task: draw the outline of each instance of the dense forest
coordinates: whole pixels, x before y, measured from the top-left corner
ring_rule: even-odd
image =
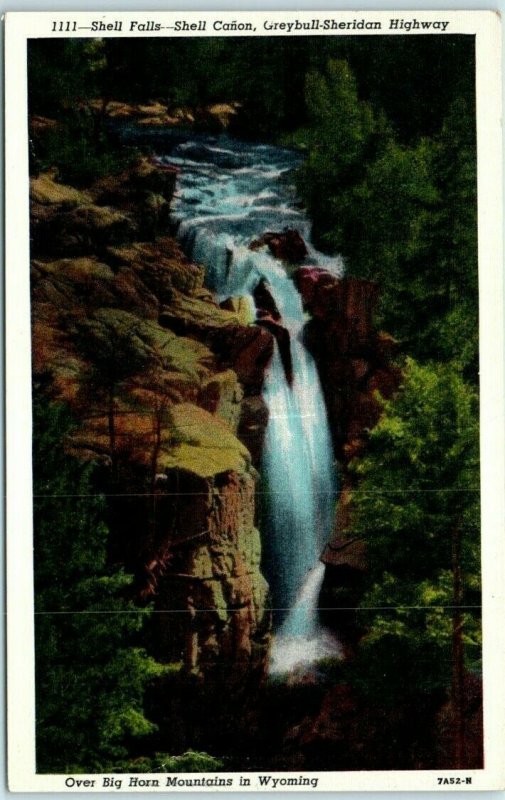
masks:
[[[37,758],[39,772],[156,771],[211,771],[227,769],[354,769],[475,768],[482,765],[481,677],[477,228],[474,40],[463,36],[347,36],[265,39],[257,38],[32,40],[29,49],[30,154],[34,204],[32,234],[34,325],[34,546],[36,629]],[[184,542],[201,535],[190,518],[201,510],[173,505],[176,492],[200,494],[209,474],[189,452],[200,434],[209,454],[226,435],[214,416],[244,396],[228,460],[216,467],[212,492],[247,494],[253,479],[235,465],[248,457],[261,474],[261,457],[243,415],[244,402],[257,424],[266,355],[259,375],[230,361],[239,333],[246,341],[259,330],[267,352],[270,330],[230,316],[240,305],[211,302],[205,275],[173,243],[169,209],[177,173],[151,174],[166,129],[138,122],[140,108],[162,107],[172,136],[225,136],[294,151],[297,201],[310,219],[312,244],[325,256],[342,259],[345,279],[316,275],[313,294],[303,289],[304,265],[294,277],[306,305],[305,339],[319,370],[327,405],[339,483],[333,540],[359,549],[359,562],[328,562],[320,600],[321,616],[345,643],[345,658],[326,656],[302,680],[293,674],[266,676],[271,628],[261,615],[268,606],[261,576],[255,575],[251,667],[237,666],[226,647],[227,620],[197,648],[192,632],[202,595],[182,553]],[[323,297],[339,298],[342,285],[370,294],[351,314],[371,313],[373,332],[358,352],[336,345],[342,326]],[[129,284],[116,308],[112,283],[127,264]],[[168,608],[176,608],[192,575],[178,623],[159,622]],[[225,124],[206,111],[217,104],[233,109]],[[263,538],[266,514],[258,492],[255,524]],[[151,242],[151,260],[131,255],[138,242]],[[121,106],[138,111],[114,117],[109,109]],[[196,431],[188,435],[179,416],[184,412]],[[164,255],[156,268],[154,250],[162,241]],[[96,236],[84,226],[99,217]],[[162,557],[162,530],[171,532]],[[276,566],[260,565],[269,580]],[[172,277],[163,283],[164,257]]]

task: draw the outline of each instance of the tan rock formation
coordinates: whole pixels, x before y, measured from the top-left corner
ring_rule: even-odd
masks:
[[[32,180],[32,257],[33,365],[34,381],[44,385],[51,398],[70,404],[78,424],[65,446],[80,458],[100,461],[109,496],[113,556],[136,574],[139,596],[153,598],[158,609],[176,613],[160,615],[161,659],[171,661],[181,659],[189,672],[204,671],[223,659],[247,669],[263,669],[270,619],[265,607],[268,588],[260,570],[261,542],[255,523],[255,488],[257,477],[246,441],[251,432],[257,455],[267,418],[259,394],[265,368],[272,353],[272,337],[267,331],[244,324],[244,309],[238,303],[222,309],[203,285],[204,270],[187,259],[172,238],[157,236],[150,241],[138,241],[146,199],[163,208],[169,203],[175,175],[144,158],[128,173],[103,179],[84,193],[58,183],[53,172]]]

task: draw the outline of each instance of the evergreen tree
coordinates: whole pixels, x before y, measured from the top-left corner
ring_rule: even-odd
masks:
[[[108,569],[106,559],[107,529],[103,522],[105,502],[93,487],[93,466],[83,464],[65,454],[63,442],[71,427],[67,410],[34,395],[34,563],[36,630],[36,708],[37,768],[39,772],[75,772],[110,770],[118,760],[125,759],[134,741],[153,731],[154,725],[143,715],[142,701],[146,684],[163,669],[136,644],[147,613],[126,599],[132,579],[120,571]]]
[[[306,160],[300,171],[298,186],[313,222],[313,238],[318,245],[328,249],[338,242],[339,252],[345,255],[342,245],[345,240],[341,219],[345,219],[347,202],[350,189],[361,182],[368,159],[375,150],[380,126],[368,104],[359,101],[356,81],[346,61],[329,60],[324,74],[316,71],[309,72],[306,79],[305,96],[309,120],[308,125],[296,134],[295,141],[307,151]],[[333,240],[329,242],[327,234],[331,232]]]
[[[475,131],[471,93],[456,96],[438,135],[407,144],[396,142],[391,125],[359,97],[357,83],[346,62],[329,62],[325,73],[309,73],[305,98],[310,114],[310,125],[297,133],[295,139],[309,149],[299,176],[299,188],[313,222],[313,233],[319,246],[344,257],[348,273],[380,283],[381,301],[377,322],[402,341],[405,351],[421,359],[459,360],[474,381],[477,376],[477,243]]]
[[[466,377],[477,384],[478,378],[478,263],[477,240],[477,182],[475,108],[473,95],[456,96],[450,108],[439,135],[435,138],[432,171],[439,198],[433,215],[423,230],[429,245],[428,278],[436,288],[442,301],[444,314],[438,325],[432,320],[425,325],[432,349],[441,358],[456,358],[464,369]]]
[[[370,586],[362,601],[360,615],[366,632],[360,647],[360,671],[363,689],[387,702],[400,703],[408,696],[449,691],[454,719],[454,764],[462,759],[465,672],[480,672],[480,581],[478,401],[474,388],[462,380],[459,370],[451,364],[421,366],[408,359],[403,387],[396,399],[384,403],[384,416],[370,435],[369,453],[352,467],[361,480],[353,498],[354,513],[351,531],[366,541],[370,567]]]

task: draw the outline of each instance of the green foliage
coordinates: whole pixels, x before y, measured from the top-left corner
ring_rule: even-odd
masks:
[[[479,669],[481,636],[479,615],[480,593],[479,476],[478,406],[475,390],[462,380],[460,372],[453,364],[419,365],[409,359],[406,364],[404,384],[397,398],[384,404],[384,414],[378,425],[371,431],[369,453],[351,466],[361,479],[354,496],[353,533],[366,539],[370,566],[370,587],[362,599],[360,617],[366,632],[361,644],[356,679],[368,691],[377,691],[397,702],[403,692],[430,691],[447,687],[450,682],[455,591],[455,569],[461,569],[462,575],[463,636],[467,669]],[[461,542],[461,555],[455,564],[454,539],[456,533]]]
[[[430,179],[429,158],[429,144],[424,140],[415,148],[407,148],[390,140],[374,160],[368,163],[362,181],[352,185],[329,205],[336,221],[327,232],[325,239],[332,249],[338,249],[347,258],[350,271],[363,277],[378,281],[381,287],[384,326],[404,338],[406,320],[410,324],[413,300],[424,303],[427,282],[423,266],[428,260],[425,232],[436,197],[436,191]]]
[[[106,128],[102,113],[87,106],[77,107],[69,109],[59,109],[57,123],[49,127],[41,133],[34,136],[31,142],[31,173],[36,173],[56,167],[61,182],[84,188],[104,176],[118,173],[125,169],[138,158],[138,150],[129,146],[118,147]]]
[[[437,136],[406,145],[396,142],[392,129],[380,114],[359,98],[356,81],[346,63],[330,61],[325,72],[308,74],[306,98],[311,124],[298,132],[296,139],[307,148],[308,154],[299,176],[299,188],[313,222],[313,234],[321,247],[344,255],[349,273],[379,282],[382,294],[378,322],[402,341],[406,350],[420,358],[457,359],[475,379],[477,371],[477,269],[475,136],[471,95],[456,97]]]
[[[129,761],[121,762],[115,765],[115,772],[157,773],[185,773],[214,772],[222,769],[223,765],[222,761],[204,752],[190,750],[178,756],[172,756],[165,753],[157,753],[152,757],[144,757]]]
[[[126,167],[135,155],[132,149],[117,149],[104,127],[102,112],[89,106],[89,101],[100,96],[103,84],[106,64],[104,41],[99,39],[40,40],[30,41],[29,54],[29,101],[31,113],[54,119],[58,122],[33,137],[31,144],[31,170],[35,172],[55,167],[62,182],[78,186],[87,186],[101,176],[118,172]]]
[[[443,298],[443,314],[438,325],[433,323],[428,328],[432,348],[440,358],[456,358],[464,368],[468,376],[477,383],[478,369],[478,322],[477,189],[475,111],[473,96],[457,97],[450,108],[439,135],[434,142],[433,171],[439,197],[433,216],[424,230],[428,242],[431,267],[429,278]]]
[[[37,768],[39,772],[80,772],[112,769],[115,761],[127,755],[129,743],[152,732],[155,726],[143,715],[142,700],[146,684],[164,670],[135,643],[148,613],[127,599],[131,578],[120,571],[108,569],[106,561],[107,529],[104,523],[104,501],[93,488],[93,466],[81,464],[65,454],[63,444],[70,425],[69,415],[63,407],[48,402],[34,395],[34,565],[36,628],[36,708]]]
[[[324,246],[325,233],[339,220],[342,213],[341,201],[347,203],[345,191],[362,180],[368,154],[378,146],[380,123],[376,120],[370,107],[358,100],[357,83],[346,62],[330,60],[324,73],[310,72],[306,80],[306,101],[310,123],[297,133],[295,139],[297,144],[307,150],[307,157],[299,176],[299,188],[313,220],[313,236],[317,244]],[[340,230],[339,243],[345,240]]]
[[[328,57],[335,57],[334,52],[338,47],[339,58],[345,58],[358,79],[360,99],[365,99],[384,111],[391,123],[398,141],[405,144],[416,140],[421,136],[432,136],[437,133],[448,108],[456,94],[467,94],[473,91],[475,76],[475,63],[474,44],[469,36],[449,36],[442,42],[439,36],[427,35],[414,38],[383,35],[374,37],[335,37],[338,42],[325,41],[318,37],[317,46],[319,64],[324,64],[325,48]]]
[[[126,168],[136,155],[132,149],[116,150],[112,145],[103,128],[103,122],[99,115],[83,109],[67,113],[56,127],[48,129],[40,139],[35,147],[36,157],[36,167],[38,171],[56,167],[61,182],[80,187],[87,186],[104,175],[115,174]]]
[[[101,75],[105,66],[104,53],[104,42],[100,39],[63,39],[34,39],[30,41],[28,54],[29,80],[29,101],[31,113],[47,116],[60,113],[62,109],[68,110],[77,108],[84,102],[96,96],[100,87]]]
[[[407,38],[392,36],[363,37],[353,36],[276,37],[274,49],[268,40],[255,37],[214,37],[163,39],[132,39],[32,40],[29,47],[30,103],[34,113],[50,115],[61,104],[70,107],[84,99],[94,97],[139,102],[155,97],[171,106],[199,106],[213,102],[238,101],[243,107],[235,129],[248,138],[275,137],[300,128],[307,123],[307,104],[304,97],[304,85],[307,73],[323,72],[328,61],[347,61],[356,76],[359,97],[384,110],[400,140],[405,143],[421,135],[431,135],[438,130],[456,89],[461,93],[471,91],[474,77],[474,47],[470,36],[439,37],[427,35]]]
[[[370,434],[368,455],[354,465],[354,471],[361,479],[355,499],[355,526],[364,527],[366,533],[373,519],[373,535],[367,534],[372,566],[377,555],[379,563],[384,563],[387,549],[389,564],[413,574],[428,575],[427,568],[436,570],[450,565],[450,538],[447,531],[454,520],[460,520],[473,537],[479,528],[478,481],[479,467],[478,402],[475,390],[463,381],[456,367],[450,364],[419,365],[409,358],[406,363],[403,387],[396,400],[384,402],[384,416]],[[412,563],[408,548],[419,554]]]

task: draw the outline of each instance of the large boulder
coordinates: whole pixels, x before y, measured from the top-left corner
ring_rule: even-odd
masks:
[[[87,192],[78,190],[70,186],[62,184],[57,181],[57,171],[53,169],[40,174],[31,180],[30,185],[30,195],[32,202],[43,206],[56,208],[59,210],[73,208],[80,206],[86,205],[92,202],[92,196]]]
[[[178,173],[178,169],[174,166],[150,157],[140,157],[132,166],[120,173],[113,175],[108,175],[96,181],[89,190],[97,204],[102,205],[112,204],[120,208],[124,208],[133,203],[140,203],[149,192],[160,196],[170,204],[174,192]]]
[[[337,345],[340,351],[350,353],[361,350],[376,336],[373,320],[373,315],[379,296],[379,286],[374,282],[352,277],[341,278],[320,268],[302,267],[293,276],[295,283],[303,298],[304,306],[311,314],[313,318],[321,320],[326,323],[331,320],[333,334],[338,337]]]
[[[292,385],[294,376],[293,371],[293,364],[291,350],[291,339],[289,331],[277,321],[267,315],[256,320],[258,325],[265,328],[271,332],[275,338],[277,342],[281,359],[288,384]]]
[[[244,444],[240,442],[223,420],[196,405],[180,402],[172,407],[170,413],[170,423],[166,431],[166,439],[162,439],[158,461],[158,470],[162,472],[175,468],[190,472],[203,478],[207,478],[227,472],[242,472],[247,469],[251,462],[250,454]]]
[[[33,254],[65,257],[96,254],[102,254],[108,246],[116,246],[139,239],[152,240],[167,231],[169,226],[170,204],[175,188],[177,173],[177,168],[149,158],[142,158],[122,173],[101,178],[84,192],[58,182],[56,170],[51,170],[41,174],[31,180],[31,233]]]
[[[264,316],[267,314],[275,321],[279,321],[281,319],[281,315],[278,309],[274,298],[270,290],[268,282],[265,278],[261,278],[253,291],[254,302],[259,315]]]
[[[267,246],[274,257],[292,264],[296,264],[302,262],[307,255],[308,251],[305,243],[298,231],[294,229],[287,228],[281,232],[266,232],[259,238],[250,243],[249,248],[255,250]]]
[[[111,205],[127,213],[134,206],[139,235],[142,240],[151,240],[168,232],[170,225],[170,205],[175,189],[178,171],[176,167],[157,160],[144,157],[120,174],[107,176],[97,181],[90,189],[97,205]]]
[[[235,297],[229,297],[220,303],[220,307],[225,310],[230,311],[237,315],[238,320],[242,325],[246,326],[254,322],[254,312],[252,306],[248,297],[240,296]]]
[[[209,340],[209,345],[223,367],[231,367],[236,373],[245,390],[246,396],[258,395],[262,388],[266,369],[273,355],[274,339],[271,332],[261,327],[255,326],[246,327],[236,325],[223,327],[214,331]]]
[[[317,309],[316,296],[319,296],[324,287],[335,287],[337,278],[325,269],[318,267],[307,267],[301,267],[293,273],[293,279],[298,290],[302,296],[304,304],[307,309],[317,313]]]
[[[127,267],[134,270],[140,274],[142,280],[157,297],[159,305],[171,303],[174,296],[174,291],[187,295],[193,295],[202,288],[204,279],[204,272],[203,268],[193,263],[184,255],[176,242],[171,237],[161,237],[154,243],[137,241],[121,246],[109,247],[106,256],[108,261],[117,269]],[[207,306],[214,304],[212,300]]]
[[[54,171],[40,175],[31,181],[31,231],[32,255],[36,256],[67,257],[98,254],[102,255],[109,246],[133,240],[138,232],[137,224],[132,215],[113,207],[95,205],[89,192],[81,192],[57,182]]]
[[[161,325],[168,328],[181,335],[196,335],[204,338],[210,343],[214,331],[226,327],[234,327],[240,324],[238,314],[222,308],[215,302],[210,303],[193,295],[189,296],[179,292],[173,291],[169,304],[161,308],[159,319]]]

